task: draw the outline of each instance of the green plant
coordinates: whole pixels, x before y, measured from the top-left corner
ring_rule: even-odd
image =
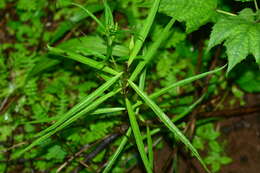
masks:
[[[15,5],[23,22],[17,21],[9,21],[10,33],[14,33],[18,42],[15,46],[15,50],[9,56],[15,59],[11,63],[12,69],[18,80],[12,80],[12,85],[8,83],[9,72],[5,60],[0,59],[2,86],[6,88],[0,97],[8,99],[17,93],[22,96],[18,100],[18,104],[5,113],[8,122],[14,122],[10,115],[15,113],[25,116],[13,125],[8,124],[2,127],[1,141],[6,141],[16,127],[23,125],[26,135],[17,136],[16,142],[23,142],[29,139],[35,139],[25,148],[15,150],[11,156],[12,160],[23,156],[26,159],[41,157],[48,161],[36,160],[34,164],[38,170],[51,169],[53,165],[61,162],[66,158],[75,158],[74,153],[79,150],[79,146],[89,145],[87,154],[94,154],[93,162],[100,162],[108,158],[107,162],[103,168],[103,172],[116,171],[123,172],[118,157],[128,148],[135,145],[129,144],[132,134],[143,163],[147,172],[153,172],[153,146],[156,141],[154,135],[165,131],[164,127],[168,128],[167,135],[176,144],[180,142],[197,158],[209,173],[206,164],[211,165],[212,171],[217,172],[222,164],[230,163],[229,157],[222,156],[223,150],[217,142],[217,136],[213,130],[212,123],[197,128],[193,142],[189,142],[187,135],[181,130],[183,126],[182,122],[193,109],[212,95],[217,95],[219,85],[225,89],[226,82],[224,76],[221,72],[226,66],[208,70],[209,63],[212,53],[210,49],[224,41],[227,49],[228,65],[227,73],[231,75],[236,65],[251,53],[259,65],[260,56],[259,26],[259,11],[256,3],[256,13],[247,8],[236,15],[216,8],[227,5],[221,1],[213,0],[208,1],[188,0],[183,1],[173,0],[156,0],[152,3],[135,1],[124,1],[99,3],[95,1],[91,4],[81,5],[72,1],[59,0],[56,6],[60,9],[53,18],[61,19],[64,13],[67,20],[61,23],[55,32],[44,31],[44,27],[41,23],[41,17],[46,15],[42,10],[52,3],[40,1],[34,1],[28,8],[25,0],[21,0]],[[215,22],[209,41],[208,50],[198,51],[188,39],[189,35],[208,22]],[[125,123],[128,124],[124,134],[112,147],[118,147],[114,153],[104,150],[99,150],[98,142],[113,140],[105,137],[117,127]],[[85,35],[70,39],[56,45],[56,42],[68,32],[72,32],[74,27],[80,23],[93,29]],[[128,30],[120,29],[120,21],[113,18],[117,8],[124,12],[130,25]],[[199,97],[194,96],[197,88],[190,84],[207,76],[210,84],[202,93],[196,93]],[[210,150],[206,158],[201,158],[197,150],[202,148],[207,140]],[[30,46],[41,47],[42,42],[49,43],[47,53],[36,50],[30,52]],[[77,169],[78,165],[71,161],[51,171],[63,170],[65,166],[70,164],[66,171]],[[259,90],[242,86],[246,77],[236,78],[240,86],[246,90],[253,91]],[[197,59],[201,55],[203,63],[200,74],[196,71]],[[51,126],[39,125],[43,130],[37,134],[34,124],[49,123]],[[182,93],[181,88],[187,93],[192,92],[192,96],[185,96],[174,99]],[[97,165],[93,164],[90,171],[100,171]],[[203,129],[210,130],[209,134],[198,133]],[[1,50],[7,51],[11,44],[6,44]],[[185,22],[187,31],[183,31],[181,22]],[[140,12],[139,7],[150,7]],[[212,140],[202,135],[215,136]],[[101,17],[95,16],[95,12],[101,12]],[[162,21],[157,19],[158,15],[164,16]],[[125,6],[130,4],[132,8],[126,10]],[[30,34],[36,30],[40,30],[37,34]],[[152,123],[158,118],[160,123]],[[0,168],[6,169],[4,163]],[[223,51],[220,55],[226,57]],[[8,89],[8,84],[14,88]],[[28,154],[29,149],[33,156]],[[148,88],[153,85],[153,89]],[[176,109],[168,108],[172,106]],[[173,114],[177,116],[168,116]]]
[[[208,146],[208,151],[207,156],[203,159],[207,165],[208,164],[212,166],[211,167],[212,172],[218,172],[220,169],[222,164],[223,165],[228,164],[233,161],[232,160],[232,159],[224,155],[224,149],[223,145],[218,142],[217,139],[220,135],[220,133],[214,130],[214,125],[211,123],[207,123],[209,124],[204,124],[198,127],[197,127],[194,138],[192,142],[193,146],[199,150],[205,150],[206,146],[205,145],[207,142]]]

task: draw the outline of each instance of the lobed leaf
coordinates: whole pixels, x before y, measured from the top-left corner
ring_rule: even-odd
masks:
[[[225,16],[222,18],[214,25],[213,30],[210,36],[210,40],[208,46],[208,50],[217,45],[223,42],[227,50],[226,50],[228,58],[228,67],[227,74],[239,63],[243,60],[250,54],[254,56],[257,63],[260,64],[260,23],[257,24],[255,14],[251,9],[246,8],[240,12],[238,16]]]
[[[217,0],[162,0],[159,8],[159,12],[161,12],[167,15],[172,17],[180,22],[186,22],[186,23],[187,29],[186,27],[187,32],[191,32],[197,29],[204,24],[211,20],[211,17],[215,14],[215,10],[217,6]]]

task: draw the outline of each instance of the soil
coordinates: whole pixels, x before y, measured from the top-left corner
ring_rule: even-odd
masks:
[[[221,140],[225,140],[227,143],[225,150],[227,155],[233,159],[232,163],[221,167],[221,171],[218,173],[259,173],[260,171],[260,111],[254,113],[239,115],[220,121],[216,125],[222,133]],[[168,161],[172,156],[173,150],[165,141],[164,148],[154,151],[155,162],[154,165],[155,165],[154,172],[157,173],[173,173],[174,171],[166,167]],[[187,155],[182,152],[177,152],[180,154],[178,166],[179,168],[178,173],[206,173],[196,159],[187,158]],[[260,95],[248,94],[245,99],[247,104],[246,106],[252,106],[259,105],[260,101]],[[145,173],[142,168],[137,167],[130,172],[132,173]]]

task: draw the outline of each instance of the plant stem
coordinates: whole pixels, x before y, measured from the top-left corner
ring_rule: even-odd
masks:
[[[255,7],[258,12],[259,8],[256,0],[254,0]]]
[[[217,9],[216,11],[219,13],[225,14],[231,16],[238,16],[236,14],[229,12]]]

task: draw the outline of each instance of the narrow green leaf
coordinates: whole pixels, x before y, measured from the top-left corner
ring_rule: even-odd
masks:
[[[112,113],[117,112],[123,111],[126,109],[123,107],[116,107],[114,108],[101,108],[96,110],[92,113],[93,115],[98,114]]]
[[[58,48],[56,48],[48,46],[49,51],[52,53],[63,56],[67,58],[72,59],[76,61],[80,62],[98,70],[100,70],[109,73],[113,75],[118,75],[116,74],[120,73],[111,68],[106,66],[101,62],[96,61],[86,57],[79,54],[75,53],[65,50]]]
[[[153,159],[154,161],[153,154],[153,146],[151,134],[149,126],[147,126],[147,137],[148,151],[148,156],[150,164],[150,166],[153,170]]]
[[[74,12],[73,12],[72,16],[67,20],[62,22],[62,20],[59,24],[58,28],[53,32],[51,40],[49,42],[50,46],[51,45],[57,41],[69,31],[72,30],[73,26],[74,28],[76,24],[85,19],[89,17],[90,16],[80,9]],[[86,8],[93,14],[93,13],[101,11],[104,8],[103,5],[102,5],[98,3],[92,3],[90,4],[88,3]]]
[[[145,86],[146,72],[146,67],[143,72],[141,74],[139,80],[139,88],[142,90],[144,90]],[[135,112],[137,115],[139,112],[139,108],[137,108]],[[134,106],[133,109],[135,109]]]
[[[48,138],[52,136],[54,134],[66,127],[84,115],[85,115],[94,109],[108,99],[118,93],[121,89],[117,89],[119,90],[109,92],[109,93],[99,98],[91,104],[84,109],[68,119],[64,122],[50,131],[48,132],[44,135],[40,137],[35,140],[27,147],[16,155],[17,158],[25,152],[38,145]]]
[[[179,81],[170,85],[169,86],[159,90],[150,95],[149,94],[149,98],[154,99],[162,95],[167,93],[168,92],[172,89],[176,87],[179,87],[190,83],[194,81],[202,78],[207,76],[208,75],[213,74],[219,71],[220,71],[226,67],[228,65],[225,65],[221,67],[214,70],[199,74]],[[142,101],[137,101],[137,103],[133,105],[133,107],[134,109],[139,106],[143,104]]]
[[[123,107],[116,107],[114,108],[100,108],[92,112],[91,115],[103,114],[112,113],[124,111],[126,109]],[[21,123],[22,124],[32,124],[43,123],[52,121],[60,119],[63,115],[61,116],[57,116],[49,118],[46,118],[38,120],[32,121]]]
[[[181,119],[187,115],[189,114],[187,113],[189,113],[200,103],[201,103],[204,98],[205,98],[206,94],[207,93],[204,94],[196,101],[191,105],[184,111],[180,114],[173,118],[172,121],[175,122]]]
[[[214,70],[210,71],[200,74],[193,76],[177,82],[172,84],[173,85],[169,85],[169,86],[159,90],[150,95],[149,98],[153,99],[158,97],[168,92],[172,89],[176,87],[182,86],[186,84],[190,83],[201,78],[205,77],[210,74],[216,73],[216,72],[220,71],[226,67],[226,65],[223,66]]]
[[[116,161],[118,157],[123,150],[127,142],[129,137],[130,137],[132,131],[130,127],[127,131],[125,137],[124,135],[119,146],[109,161],[106,167],[103,171],[103,173],[107,173],[109,172]]]
[[[40,136],[44,134],[49,131],[54,129],[60,125],[65,121],[76,113],[78,112],[91,103],[98,97],[106,90],[117,81],[122,74],[123,73],[119,73],[119,74],[113,77],[108,81],[106,82],[93,92],[89,95],[84,98],[81,102],[76,105],[71,109],[56,122],[52,125],[46,129],[36,135],[36,136]]]
[[[126,105],[126,106],[128,113],[130,121],[130,122],[133,132],[137,146],[139,152],[143,162],[146,170],[148,173],[152,173],[152,170],[146,154],[144,144],[143,142],[141,133],[136,119],[135,114],[132,108],[132,106],[129,100],[127,98],[125,99]]]
[[[139,88],[142,90],[144,90],[145,86],[146,74],[146,70],[145,68],[143,72],[140,76],[139,83]]]
[[[128,66],[130,66],[133,61],[136,57],[142,47],[143,44],[147,36],[152,25],[158,9],[159,7],[160,0],[154,0],[153,5],[151,9],[147,18],[146,19],[144,26],[138,35],[141,39],[137,39],[134,45],[134,47],[130,55],[128,62]]]
[[[133,81],[136,79],[136,78],[140,73],[143,69],[147,63],[149,63],[152,58],[155,54],[158,49],[163,41],[169,36],[169,31],[173,25],[175,21],[175,19],[171,19],[164,29],[163,30],[161,34],[161,36],[158,40],[154,42],[148,50],[146,54],[144,56],[144,61],[139,62],[139,63],[130,77],[130,80]]]
[[[102,27],[103,30],[105,30],[105,27],[99,19],[95,17],[96,16],[83,6],[79,4],[75,3],[71,3],[71,4],[80,8],[86,12],[90,17],[98,23],[100,27]]]
[[[186,147],[190,149],[193,154],[201,163],[205,169],[209,172],[209,171],[206,166],[199,154],[197,150],[193,146],[190,142],[182,133],[172,122],[166,114],[160,109],[158,105],[153,102],[148,96],[135,85],[132,81],[128,80],[128,81],[130,85],[136,92],[145,102],[154,112],[158,117],[171,132],[173,132],[176,137],[184,143]]]
[[[113,27],[114,25],[113,15],[111,9],[108,4],[107,1],[108,0],[104,0],[105,15],[105,19],[106,27]]]

